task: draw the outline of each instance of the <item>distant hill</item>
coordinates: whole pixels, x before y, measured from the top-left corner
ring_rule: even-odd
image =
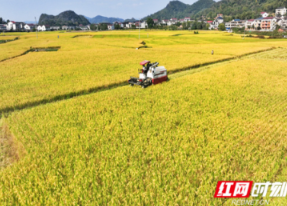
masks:
[[[95,18],[90,18],[85,16],[86,19],[89,20],[90,23],[96,23],[94,24],[100,23],[104,23],[102,22],[108,23],[119,22],[123,22],[124,20],[124,19],[112,17],[106,17],[98,15],[99,16],[93,17]]]
[[[138,19],[132,18],[130,19],[125,19],[124,22],[134,22],[138,21]]]
[[[214,18],[218,13],[224,14],[226,16],[230,16],[230,19],[238,18],[239,19],[249,19],[256,18],[260,16],[260,12],[264,11],[272,14],[275,13],[275,9],[279,7],[282,7],[287,6],[287,0],[252,0],[254,1],[248,0],[222,0],[212,5],[211,7],[204,10],[198,13],[197,12],[197,16],[203,15]]]
[[[71,26],[76,26],[81,24],[83,25],[87,25],[91,23],[82,15],[78,15],[73,11],[65,11],[56,16],[44,14],[41,14],[39,21],[39,24],[46,25],[55,25],[60,26],[64,25]]]
[[[214,3],[215,5],[215,1],[211,0],[200,0],[195,3],[191,5],[186,4],[179,1],[173,1],[169,2],[167,6],[163,9],[151,15],[144,18],[144,19],[148,19],[146,18],[150,17],[154,19],[161,19],[180,18],[189,17],[196,14],[201,11],[205,9],[210,8]]]

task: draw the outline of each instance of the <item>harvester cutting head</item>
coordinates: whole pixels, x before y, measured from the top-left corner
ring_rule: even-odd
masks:
[[[164,66],[158,66],[159,64],[158,62],[152,63],[149,62],[151,61],[145,60],[140,63],[143,67],[143,68],[139,70],[139,78],[131,77],[132,78],[128,81],[131,86],[135,85],[139,85],[143,87],[144,88],[153,84],[156,84],[161,83],[165,81],[167,81],[168,77],[167,76],[167,71]]]

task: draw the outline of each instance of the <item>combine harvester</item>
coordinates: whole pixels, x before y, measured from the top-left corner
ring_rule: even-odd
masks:
[[[143,66],[143,68],[141,69],[139,69],[139,78],[131,77],[131,79],[127,82],[131,85],[130,86],[138,85],[142,87],[143,88],[145,88],[153,84],[155,85],[163,82],[168,80],[167,72],[166,68],[163,66],[157,66],[160,64],[157,62],[151,64],[150,61],[145,60],[139,64]]]

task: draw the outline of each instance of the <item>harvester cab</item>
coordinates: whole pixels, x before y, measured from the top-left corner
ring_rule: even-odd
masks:
[[[167,71],[164,66],[157,66],[160,64],[157,62],[153,63],[149,63],[151,62],[146,60],[140,63],[141,67],[142,66],[144,67],[141,69],[139,69],[139,78],[131,77],[132,78],[128,81],[131,86],[138,85],[142,87],[143,88],[145,88],[153,84],[157,84],[167,81],[168,77],[167,75]]]

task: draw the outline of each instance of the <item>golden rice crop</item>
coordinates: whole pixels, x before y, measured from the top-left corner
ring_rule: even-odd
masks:
[[[225,36],[220,32],[210,31],[202,32],[198,35],[185,31],[145,31],[141,31],[141,40],[145,41],[150,48],[146,49],[134,50],[139,44],[138,31],[102,32],[89,32],[79,35],[90,35],[94,38],[72,38],[80,34],[78,33],[68,33],[52,32],[38,33],[38,40],[35,33],[26,34],[21,36],[19,40],[5,44],[0,45],[0,61],[4,59],[19,55],[33,47],[62,46],[58,52],[33,52],[20,57],[2,62],[0,62],[0,90],[1,96],[0,111],[7,111],[7,109],[20,108],[34,104],[38,102],[48,101],[63,96],[68,96],[73,93],[83,92],[124,82],[131,76],[138,76],[137,71],[140,62],[145,59],[156,61],[165,66],[169,71],[173,71],[204,63],[217,61],[256,51],[267,49],[278,45],[283,46],[287,43],[281,40],[242,39],[239,35],[229,36]],[[215,55],[211,55],[211,50],[215,50]],[[178,34],[182,35],[173,36]]]
[[[197,73],[176,78],[168,82],[143,90],[139,88],[126,86],[61,102],[41,106],[11,114],[5,122],[18,140],[24,145],[27,153],[24,158],[12,166],[0,172],[0,200],[1,204],[52,205],[120,205],[222,205],[224,200],[213,198],[217,180],[234,180],[275,181],[281,171],[287,164],[286,158],[287,146],[285,139],[286,135],[287,77],[286,61],[268,59],[264,62],[265,54],[261,57],[247,58]]]

